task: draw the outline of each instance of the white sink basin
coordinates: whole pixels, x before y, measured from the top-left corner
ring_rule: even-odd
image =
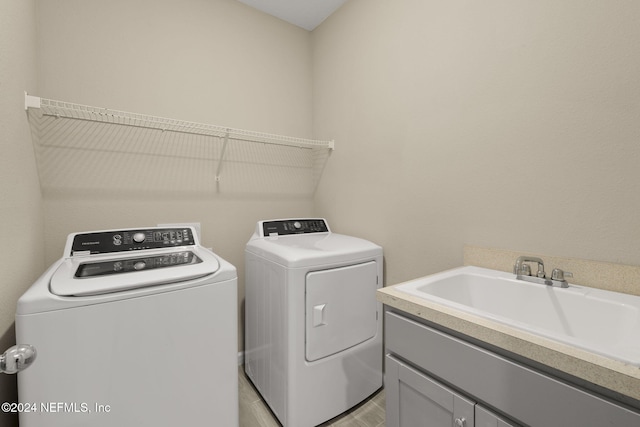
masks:
[[[398,291],[464,311],[542,336],[549,338],[640,367],[640,297],[574,285],[567,288],[558,288],[514,279],[515,275],[499,271],[475,267],[463,267],[406,282],[393,287]]]

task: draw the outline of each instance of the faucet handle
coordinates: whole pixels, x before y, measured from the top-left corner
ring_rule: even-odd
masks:
[[[557,268],[554,268],[552,272],[551,280],[564,281],[566,277],[573,277],[573,273],[569,272],[566,272],[561,269]]]
[[[517,265],[514,265],[513,269],[514,273],[514,274],[524,276],[531,276],[531,269],[529,265],[525,263],[523,263],[520,267],[519,271],[517,271]]]

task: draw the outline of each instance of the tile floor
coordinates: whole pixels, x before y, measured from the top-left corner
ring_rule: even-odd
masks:
[[[240,427],[280,427],[279,423],[264,402],[240,366],[238,371],[239,375],[239,396],[240,418]],[[346,413],[341,415],[322,424],[321,427],[384,427],[385,423],[385,400],[384,389],[382,389],[364,402]]]

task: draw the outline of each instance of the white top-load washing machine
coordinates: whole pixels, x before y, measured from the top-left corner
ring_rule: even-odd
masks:
[[[315,426],[342,413],[365,399],[382,386],[382,305],[376,301],[375,291],[382,286],[383,252],[381,247],[363,239],[332,233],[325,219],[287,219],[281,220],[260,221],[245,250],[245,371],[284,427],[302,427]]]
[[[37,357],[32,366],[18,374],[18,385],[21,427],[60,427],[89,426],[93,427],[134,426],[174,427],[181,425],[203,426],[208,425],[238,426],[237,339],[237,276],[235,267],[199,244],[197,236],[192,227],[156,228],[101,231],[72,234],[68,237],[63,257],[52,265],[18,301],[16,319],[17,342],[32,344],[37,349]]]

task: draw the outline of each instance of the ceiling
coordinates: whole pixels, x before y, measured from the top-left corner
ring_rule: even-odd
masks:
[[[237,0],[247,5],[300,27],[310,31],[314,29],[336,10],[346,2],[346,0]]]

